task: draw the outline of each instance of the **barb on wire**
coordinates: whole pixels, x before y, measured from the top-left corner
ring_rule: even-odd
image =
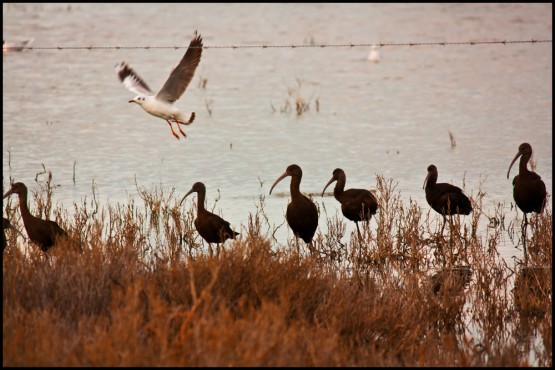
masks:
[[[278,45],[232,45],[212,46],[208,45],[200,46],[205,49],[231,49],[260,48],[264,49],[271,48],[340,48],[369,47],[373,46],[384,47],[444,46],[457,45],[457,46],[466,45],[474,46],[475,45],[489,45],[500,44],[504,45],[529,43],[533,44],[540,43],[551,43],[553,40],[540,40],[532,39],[530,40],[498,40],[447,42],[409,42],[397,43],[393,42],[385,43],[361,43],[357,44],[353,43],[343,44],[300,44]],[[29,50],[79,50],[84,49],[88,50],[125,49],[186,49],[189,45],[179,46],[117,46],[57,46],[49,47],[31,46],[22,48]]]

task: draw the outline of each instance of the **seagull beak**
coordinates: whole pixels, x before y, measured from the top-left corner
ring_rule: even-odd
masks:
[[[135,103],[137,102],[133,99],[132,99],[127,102],[131,103]]]

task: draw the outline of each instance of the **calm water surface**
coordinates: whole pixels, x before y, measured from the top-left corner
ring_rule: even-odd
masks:
[[[422,187],[428,165],[434,163],[439,169],[439,182],[452,182],[474,196],[480,187],[485,191],[484,206],[491,215],[499,202],[514,217],[511,180],[506,178],[508,167],[522,141],[532,144],[537,168],[551,194],[552,182],[552,43],[524,44],[505,45],[382,47],[380,64],[367,61],[368,47],[205,49],[194,79],[176,106],[198,114],[194,124],[184,128],[189,138],[176,141],[166,123],[127,101],[134,96],[121,85],[114,72],[115,63],[125,60],[157,91],[185,49],[28,50],[3,54],[3,183],[7,187],[9,176],[36,189],[35,176],[44,166],[54,174],[54,200],[69,210],[73,203],[92,196],[91,182],[95,182],[100,205],[127,201],[129,196],[136,197],[135,181],[146,189],[160,185],[182,197],[197,180],[206,183],[208,206],[219,196],[216,208],[237,230],[246,225],[250,213],[254,213],[260,195],[265,195],[265,210],[273,226],[282,224],[289,197],[289,178],[282,181],[268,197],[271,184],[293,162],[303,167],[302,192],[319,194],[337,166],[346,170],[348,187],[375,189],[377,174],[394,179],[404,201],[415,200],[425,211],[429,210]],[[434,42],[552,39],[552,4],[391,4],[70,4],[3,4],[3,38],[12,42],[34,37],[34,47],[107,46],[187,46],[195,29],[200,31],[206,46]],[[289,90],[311,102],[310,111],[300,115],[279,112],[290,99]],[[331,213],[340,210],[335,198],[314,196]],[[284,224],[276,235],[281,244],[293,235]],[[501,255],[508,258],[521,252],[506,242]],[[456,137],[456,148],[451,148],[449,131]],[[325,218],[320,216],[320,230],[325,232]],[[205,89],[198,87],[201,78],[207,81]],[[190,208],[195,196],[184,205]],[[519,170],[513,166],[511,179]]]

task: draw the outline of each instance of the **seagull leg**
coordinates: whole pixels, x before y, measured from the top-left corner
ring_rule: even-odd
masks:
[[[176,121],[178,120],[174,118],[174,120],[179,130],[184,137],[187,137],[186,133],[182,130],[178,121]]]
[[[171,130],[173,135],[178,139],[180,139],[179,137],[174,131],[170,121],[166,120],[166,121],[170,127]]]

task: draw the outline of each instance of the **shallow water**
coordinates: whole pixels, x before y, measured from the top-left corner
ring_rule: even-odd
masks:
[[[164,121],[149,115],[127,101],[134,96],[120,84],[114,72],[115,63],[125,60],[157,91],[185,49],[28,50],[3,54],[3,182],[6,187],[10,177],[35,189],[35,175],[45,167],[54,174],[54,201],[68,208],[85,197],[91,199],[94,180],[99,203],[124,202],[136,193],[136,186],[174,188],[180,198],[197,181],[205,182],[209,207],[219,195],[216,210],[237,230],[246,225],[249,213],[255,213],[259,195],[265,195],[265,211],[274,226],[283,224],[289,191],[289,179],[285,179],[268,195],[271,184],[294,162],[303,168],[301,191],[310,194],[329,211],[341,210],[332,196],[319,197],[334,168],[344,168],[348,187],[375,189],[376,173],[395,180],[403,200],[415,199],[424,211],[429,211],[422,186],[429,163],[438,166],[439,180],[463,187],[466,194],[475,195],[481,185],[486,210],[500,202],[513,218],[511,178],[519,171],[516,164],[507,180],[508,167],[522,141],[532,144],[537,170],[552,193],[552,43],[522,43],[514,44],[429,46],[383,46],[380,64],[367,61],[368,47],[205,49],[196,76],[176,106],[198,114],[193,124],[184,128],[189,138],[176,141]],[[105,46],[187,46],[195,29],[200,31],[206,46],[246,45],[347,44],[552,39],[552,4],[161,4],[3,4],[3,37],[12,42],[34,37],[34,47]],[[300,115],[279,112],[289,99],[289,89],[310,101],[310,110]],[[521,250],[506,242],[501,253],[504,257],[520,256]],[[281,244],[293,235],[285,225],[275,234]],[[448,132],[453,134],[457,145],[452,149]],[[196,198],[191,196],[184,206],[189,208]],[[205,89],[199,87],[200,78],[207,80]],[[325,219],[320,216],[320,230],[324,231]],[[354,230],[354,223],[348,223],[348,231]]]

